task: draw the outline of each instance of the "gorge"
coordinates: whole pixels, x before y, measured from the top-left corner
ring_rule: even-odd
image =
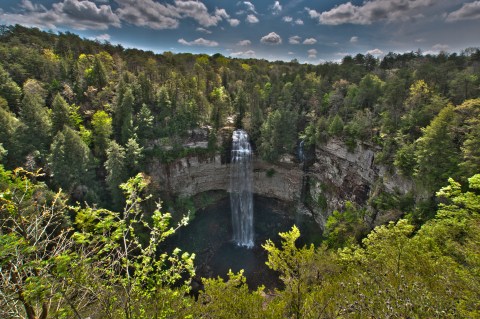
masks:
[[[341,210],[348,201],[364,206],[368,204],[369,199],[381,193],[403,196],[415,189],[412,181],[390,170],[383,165],[375,163],[375,148],[366,144],[359,144],[353,151],[349,151],[347,146],[341,139],[333,139],[320,146],[313,152],[305,171],[302,163],[292,156],[284,156],[279,162],[274,164],[263,161],[255,154],[252,159],[253,173],[253,193],[259,196],[276,199],[295,206],[296,210],[312,215],[321,230],[323,229],[327,218],[335,210]],[[222,154],[218,153],[213,156],[191,156],[182,158],[167,164],[162,164],[158,160],[154,160],[150,163],[148,172],[154,182],[161,191],[175,196],[194,196],[211,191],[228,191],[230,186],[230,174],[232,163],[227,161]],[[372,214],[372,218],[369,222],[373,225],[382,223],[390,219],[398,218],[400,212],[389,211],[388,216],[384,214]],[[305,202],[301,202],[301,193],[305,191]]]

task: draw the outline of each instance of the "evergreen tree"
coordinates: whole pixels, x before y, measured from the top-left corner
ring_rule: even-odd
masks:
[[[335,136],[339,136],[341,135],[343,131],[344,125],[342,118],[337,114],[333,119],[330,124],[328,128],[328,131],[329,135]]]
[[[261,133],[259,151],[262,158],[268,161],[277,161],[281,155],[291,151],[294,147],[297,139],[296,136],[296,115],[293,111],[277,110],[268,115],[267,119],[261,127]]]
[[[19,152],[21,152],[19,141],[17,139],[17,130],[19,127],[20,123],[13,113],[10,112],[8,108],[7,101],[0,96],[0,142],[6,153],[3,154],[2,162],[4,162],[4,158],[6,158],[8,162],[13,164],[19,155]]]
[[[245,113],[247,109],[247,104],[246,95],[243,89],[239,89],[236,96],[234,100],[234,107],[237,114],[236,115],[236,121],[235,125],[238,129],[242,127],[242,122],[245,115]]]
[[[91,124],[92,124],[93,136],[94,151],[95,155],[104,158],[106,155],[106,153],[112,132],[112,118],[106,112],[101,110],[96,112],[93,116]]]
[[[136,138],[135,134],[134,137],[130,138],[126,144],[125,146],[126,166],[127,169],[129,173],[129,175],[133,175],[139,172],[140,170],[140,162],[143,157],[143,149],[138,143],[136,139]]]
[[[25,155],[35,151],[39,151],[41,155],[45,155],[51,140],[51,122],[48,110],[45,106],[45,92],[41,85],[38,81],[29,79],[24,83],[24,94],[19,115],[22,124],[19,130],[19,140],[21,141]]]
[[[59,131],[63,130],[64,125],[70,125],[70,111],[69,107],[67,103],[58,92],[52,103],[52,134],[55,135]]]
[[[90,76],[91,78],[89,82],[92,85],[99,89],[101,89],[107,85],[108,83],[107,73],[104,65],[101,59],[100,59],[97,54],[94,58]]]
[[[136,130],[139,138],[142,145],[145,145],[146,140],[153,138],[154,134],[153,133],[153,129],[154,117],[151,111],[147,106],[148,105],[143,104],[142,107],[136,117]]]
[[[133,134],[133,112],[134,98],[133,93],[131,88],[127,88],[115,110],[113,120],[114,128],[117,139],[121,144],[125,145],[128,140]]]
[[[423,136],[416,141],[415,146],[415,155],[417,159],[418,166],[415,174],[418,180],[422,182],[429,190],[434,190],[440,188],[440,186],[445,185],[449,177],[457,177],[458,173],[457,167],[460,162],[460,155],[459,146],[455,144],[454,133],[452,130],[453,121],[455,116],[454,107],[451,105],[442,110],[438,116],[432,122],[432,123],[423,130]]]
[[[17,112],[19,107],[22,93],[20,88],[11,78],[8,72],[7,72],[0,63],[0,97],[3,97],[7,102],[9,107],[11,111]]]
[[[119,187],[121,183],[125,182],[128,177],[128,173],[126,165],[126,156],[125,149],[114,141],[111,141],[107,150],[107,159],[105,163],[105,167],[107,174],[106,181],[112,197],[112,201],[115,207],[121,207],[123,200],[122,192]]]
[[[82,186],[91,185],[93,176],[92,167],[93,169],[92,160],[89,149],[82,140],[77,132],[65,125],[63,130],[57,133],[52,142],[49,160],[49,164],[53,180],[57,185],[65,190],[69,193],[74,191],[77,187]]]
[[[230,110],[230,100],[228,96],[224,87],[218,87],[213,90],[210,96],[212,103],[212,109],[210,118],[212,124],[215,129],[218,129],[224,125],[226,117]]]

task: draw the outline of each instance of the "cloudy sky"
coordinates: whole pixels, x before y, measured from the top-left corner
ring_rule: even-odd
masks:
[[[0,0],[0,24],[20,24],[55,31],[70,31],[84,37],[152,51],[160,53],[165,51],[201,53],[220,53],[226,56],[264,58],[270,60],[290,60],[295,58],[302,62],[317,63],[325,61],[337,61],[347,54],[369,53],[380,57],[389,52],[407,52],[421,49],[423,53],[458,52],[468,47],[480,47],[480,1],[440,0],[357,0],[345,1],[323,0],[292,0],[288,1],[256,0],[246,1],[224,0]]]

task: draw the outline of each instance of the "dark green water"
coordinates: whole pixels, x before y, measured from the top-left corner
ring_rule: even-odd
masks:
[[[195,262],[197,269],[197,274],[201,277],[219,277],[226,278],[229,270],[237,272],[243,269],[249,285],[252,289],[262,284],[269,288],[279,286],[278,275],[265,265],[267,258],[266,251],[260,246],[269,238],[278,244],[279,240],[278,233],[288,231],[295,223],[302,232],[301,243],[310,243],[316,241],[320,236],[320,231],[310,218],[303,216],[297,216],[292,212],[287,211],[293,209],[275,200],[256,196],[254,196],[254,214],[255,246],[250,249],[238,246],[232,242],[232,230],[230,204],[229,198],[225,198],[213,205],[196,213],[195,219],[187,226],[179,230],[173,239],[175,246],[192,253],[196,254]]]

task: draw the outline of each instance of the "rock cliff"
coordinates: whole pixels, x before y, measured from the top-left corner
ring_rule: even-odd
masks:
[[[414,188],[412,181],[388,170],[386,166],[375,164],[375,149],[371,146],[359,144],[353,152],[349,152],[347,146],[339,139],[330,139],[327,143],[318,147],[315,152],[315,160],[306,173],[308,177],[308,194],[311,201],[307,204],[314,214],[316,220],[322,227],[333,210],[338,210],[342,208],[347,200],[364,206],[369,203],[369,199],[373,198],[381,192],[401,196],[405,195]],[[372,216],[372,224],[379,224],[389,219],[394,219],[399,216],[387,216],[379,214]]]
[[[303,200],[319,225],[323,228],[328,217],[333,210],[342,209],[346,201],[352,201],[363,206],[369,203],[369,199],[381,192],[399,195],[404,195],[413,189],[413,183],[399,175],[388,171],[386,167],[374,163],[375,149],[367,145],[358,145],[353,152],[349,152],[346,145],[340,139],[332,139],[327,143],[318,147],[308,168],[303,171],[300,163],[290,160],[284,160],[280,163],[274,164],[267,163],[257,158],[254,159],[254,190],[256,194],[277,199],[288,202],[297,203]],[[213,190],[229,191],[230,182],[229,175],[230,165],[224,161],[220,155],[214,156],[193,156],[179,159],[169,164],[162,164],[156,160],[149,164],[148,173],[161,191],[174,195],[191,196]],[[377,224],[399,216],[373,215],[371,222]]]
[[[230,186],[230,165],[222,161],[220,154],[209,157],[203,157],[193,156],[179,159],[169,164],[162,164],[157,161],[153,161],[149,166],[148,173],[161,190],[175,195],[190,196],[213,190],[221,190],[228,191]],[[284,201],[293,202],[299,199],[302,187],[302,177],[303,173],[298,164],[286,164],[276,165],[270,164],[255,158],[253,165],[254,193],[262,196],[274,198]]]

